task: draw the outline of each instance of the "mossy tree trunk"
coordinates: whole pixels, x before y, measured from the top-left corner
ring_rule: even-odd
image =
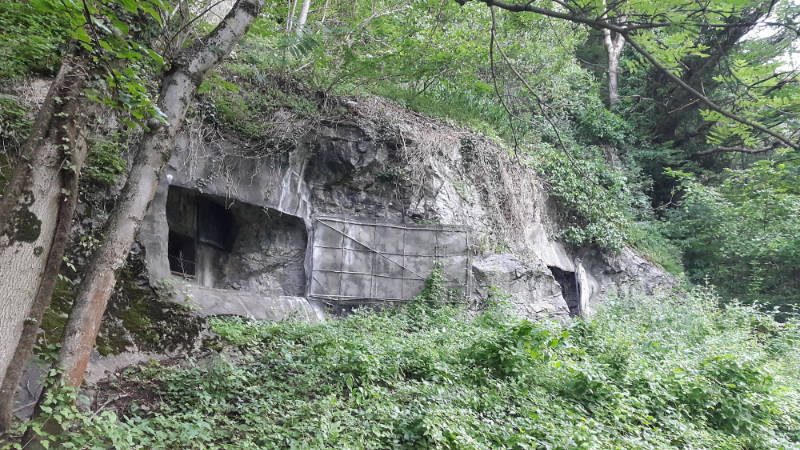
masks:
[[[54,289],[69,233],[77,195],[77,176],[87,154],[86,131],[91,120],[87,115],[81,92],[87,76],[87,61],[79,55],[73,54],[65,58],[38,114],[30,135],[23,149],[22,159],[17,167],[0,203],[0,317],[0,378],[2,385],[0,392],[0,431],[4,431],[10,423],[14,393],[26,362],[29,357],[42,316]]]
[[[207,73],[224,59],[235,44],[244,36],[264,5],[264,0],[239,0],[219,25],[208,35],[182,51],[173,63],[171,71],[162,78],[158,104],[168,121],[162,126],[152,126],[140,142],[127,182],[107,223],[102,244],[93,255],[80,285],[66,326],[57,364],[64,370],[65,385],[77,387],[81,384],[108,300],[116,283],[116,274],[124,263],[150,202],[154,195],[163,168],[170,156],[177,134],[183,123],[189,104]]]

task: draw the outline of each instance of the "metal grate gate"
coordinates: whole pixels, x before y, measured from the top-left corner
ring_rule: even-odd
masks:
[[[443,225],[419,225],[368,223],[349,219],[329,217],[317,217],[313,224],[313,234],[312,265],[309,297],[325,301],[332,304],[346,304],[406,301],[421,293],[426,279],[437,264],[441,265],[446,287],[459,297],[466,297],[469,292],[471,261],[469,257],[469,231],[463,227]]]

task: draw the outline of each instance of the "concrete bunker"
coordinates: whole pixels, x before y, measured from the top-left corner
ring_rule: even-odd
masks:
[[[304,265],[307,243],[307,234],[304,222],[300,218],[282,213],[276,210],[204,194],[197,191],[170,185],[166,205],[166,214],[168,229],[168,252],[169,268],[173,275],[183,277],[203,287],[251,291],[268,296],[304,296],[306,278]]]
[[[563,297],[569,309],[569,313],[571,317],[580,316],[582,313],[581,302],[580,285],[576,273],[571,271],[567,271],[555,266],[548,266],[552,274],[556,281],[560,286]]]

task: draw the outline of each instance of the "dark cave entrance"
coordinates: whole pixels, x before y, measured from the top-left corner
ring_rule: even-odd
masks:
[[[200,193],[194,190],[173,186],[169,187],[166,206],[166,217],[169,230],[168,255],[170,270],[173,274],[189,279],[204,287],[253,291],[269,295],[304,296],[306,281],[304,264],[307,244],[307,234],[304,222],[298,217],[287,215],[271,209]]]
[[[569,309],[569,313],[571,317],[580,316],[581,312],[580,299],[580,286],[575,272],[567,271],[554,266],[548,266],[553,276],[560,286],[564,300],[565,300]]]

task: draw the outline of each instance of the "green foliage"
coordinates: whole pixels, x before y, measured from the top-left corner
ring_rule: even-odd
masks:
[[[84,91],[88,98],[126,113],[122,120],[129,126],[133,127],[151,118],[165,121],[164,114],[159,110],[150,94],[152,81],[148,76],[150,71],[163,68],[164,62],[163,57],[144,43],[149,39],[145,36],[155,24],[163,25],[160,10],[173,10],[166,1],[160,0],[36,0],[24,3],[25,6],[10,11],[10,19],[23,25],[19,30],[21,36],[27,35],[26,23],[36,35],[31,44],[26,42],[10,47],[10,60],[28,63],[28,59],[49,51],[61,40],[69,37],[72,47],[69,52],[83,61],[81,65],[93,79],[88,88]],[[13,67],[8,71],[16,71],[10,76],[22,74],[22,69]]]
[[[2,192],[11,176],[14,167],[21,150],[23,144],[29,134],[32,122],[29,118],[25,107],[13,99],[0,97],[0,192]]]
[[[212,319],[211,327],[236,356],[232,361],[219,356],[178,366],[146,365],[124,374],[125,393],[135,387],[150,401],[130,403],[117,412],[82,417],[61,440],[80,446],[139,448],[215,448],[236,442],[237,448],[319,448],[329,446],[350,448],[425,447],[450,448],[496,448],[501,446],[527,448],[791,448],[800,444],[800,385],[795,374],[800,370],[800,334],[796,322],[780,325],[749,307],[733,306],[721,310],[714,295],[702,289],[670,297],[609,301],[592,320],[560,326],[549,322],[533,323],[514,316],[500,303],[475,317],[453,308],[436,308],[419,303],[412,308],[377,311],[361,310],[346,318],[315,325],[295,322],[253,322],[235,318]]]
[[[417,298],[423,301],[436,301],[446,299],[449,297],[449,293],[444,284],[446,280],[441,264],[437,264],[434,268],[431,273],[425,281],[425,284],[423,290]]]
[[[242,61],[235,60],[225,66],[224,73],[211,75],[201,86],[198,91],[204,104],[204,118],[238,133],[247,139],[262,140],[274,138],[271,133],[276,124],[274,118],[276,112],[284,110],[301,118],[313,118],[318,110],[318,105],[306,90],[283,78],[259,73],[257,67]]]
[[[610,111],[600,99],[604,90],[578,63],[574,54],[587,35],[570,24],[534,14],[517,14],[496,10],[496,39],[509,59],[504,59],[496,46],[493,65],[488,60],[490,13],[480,1],[459,5],[417,0],[399,7],[391,2],[327,2],[324,8],[312,12],[305,34],[285,33],[286,6],[276,5],[273,13],[257,23],[255,34],[243,44],[235,62],[239,74],[251,78],[270,70],[291,74],[326,92],[377,94],[429,115],[449,119],[503,140],[518,152],[532,153],[536,168],[546,180],[552,196],[558,201],[564,228],[557,236],[576,246],[592,245],[614,250],[631,244],[647,257],[676,275],[682,272],[677,247],[664,238],[664,226],[656,220],[649,199],[658,207],[670,201],[674,180],[664,176],[664,167],[678,167],[695,173],[722,168],[726,164],[692,160],[689,155],[713,145],[758,146],[759,138],[749,128],[713,113],[698,114],[699,104],[673,105],[666,101],[677,88],[648,69],[648,65],[627,45],[623,58],[620,102]],[[784,130],[794,129],[789,113],[796,108],[797,88],[790,81],[793,72],[777,73],[776,55],[785,49],[786,37],[779,37],[780,47],[768,48],[758,38],[739,43],[731,51],[730,67],[710,70],[699,83],[723,99],[734,99],[742,115],[754,121],[771,120]],[[752,7],[738,1],[721,1],[713,12],[701,11],[687,24],[685,14],[672,8],[673,3],[616,2],[607,13],[608,19],[682,24],[676,28],[639,29],[634,37],[660,61],[676,73],[712,53],[699,24],[740,20]],[[210,91],[226,98],[215,99],[218,113],[227,124],[249,136],[262,137],[269,133],[247,87],[244,94],[217,89]],[[672,135],[659,128],[685,109],[689,111],[676,122]],[[792,17],[792,8],[783,4],[775,10],[782,17]],[[600,4],[581,4],[575,11],[594,11]],[[576,161],[563,154],[561,141]],[[598,149],[617,155],[604,158]],[[668,140],[681,137],[680,144]]]
[[[119,136],[115,136],[111,139],[99,138],[91,141],[86,163],[86,167],[82,170],[82,175],[101,186],[113,186],[116,182],[119,176],[125,173],[127,168],[126,163],[121,156],[121,145]]]
[[[429,116],[447,119],[488,136],[504,136],[510,138],[507,115],[503,107],[487,94],[477,95],[467,91],[458,89],[448,90],[433,89],[429,92],[417,93],[401,86],[380,83],[369,87],[367,93],[390,99],[405,107]]]
[[[45,379],[46,394],[40,405],[42,413],[39,417],[21,425],[16,430],[10,430],[9,436],[21,436],[27,427],[38,437],[40,446],[44,448],[136,448],[137,444],[128,430],[119,427],[117,416],[112,412],[104,411],[95,416],[90,416],[81,411],[75,403],[87,399],[78,394],[77,389],[65,386],[58,370],[50,368]],[[2,443],[2,450],[14,450],[27,448],[31,443],[26,442],[24,446],[17,442],[9,440]],[[69,431],[86,429],[86,433]],[[50,348],[51,353],[56,348]]]
[[[681,248],[674,242],[668,238],[669,232],[669,224],[655,220],[632,223],[627,229],[627,234],[628,242],[647,259],[663,267],[667,272],[679,277],[683,275],[683,269],[681,259]]]
[[[19,149],[29,133],[32,122],[28,115],[25,107],[14,99],[0,97],[0,148],[4,154],[7,148]]]
[[[254,26],[254,31],[241,45],[237,60],[254,68],[256,73],[271,71],[288,73],[327,93],[380,95],[423,113],[452,120],[493,136],[503,136],[511,140],[513,134],[521,135],[534,132],[540,124],[536,122],[529,96],[524,94],[508,68],[498,63],[497,71],[499,88],[510,93],[517,117],[511,127],[506,110],[497,100],[487,57],[489,42],[490,13],[484,5],[470,4],[459,7],[455,2],[415,0],[401,4],[391,1],[361,2],[332,1],[312,12],[305,33],[299,36],[286,33],[285,22],[276,18],[286,15],[285,5],[278,4]],[[570,53],[584,35],[563,23],[540,18],[501,13],[497,32],[508,37],[504,47],[519,69],[534,76],[531,80],[554,110],[562,111],[581,100],[572,91],[584,74]]]
[[[41,13],[28,1],[13,0],[0,3],[0,80],[13,79],[33,75],[53,75],[56,71],[60,62],[60,55],[65,47],[68,36],[67,26],[63,16],[55,12],[47,13]]]
[[[800,361],[797,322],[779,324],[756,310],[733,303],[721,310],[718,298],[702,288],[672,297],[612,301],[589,321],[566,324],[534,323],[515,317],[500,303],[474,317],[448,305],[440,271],[435,271],[420,298],[402,310],[360,311],[345,319],[321,324],[258,323],[232,318],[211,320],[228,354],[173,367],[146,366],[127,373],[126,379],[152,398],[118,407],[119,414],[82,415],[71,404],[75,393],[56,389],[46,403],[46,414],[72,431],[46,438],[61,447],[158,448],[274,447],[613,448],[791,448],[800,446]],[[543,176],[565,226],[558,236],[570,244],[618,250],[629,243],[674,274],[681,273],[677,244],[691,281],[714,283],[725,297],[771,306],[799,304],[800,231],[796,156],[790,153],[766,161],[724,155],[713,160],[692,159],[692,153],[717,146],[759,147],[773,144],[750,128],[692,104],[670,104],[672,89],[627,48],[621,80],[622,100],[610,111],[599,98],[602,90],[573,56],[587,35],[581,28],[533,14],[497,13],[496,34],[511,64],[495,52],[494,65],[488,61],[490,16],[485,4],[430,0],[357,2],[333,0],[313,8],[304,34],[287,29],[287,2],[272,1],[221,73],[208,77],[199,90],[202,118],[254,141],[274,141],[277,120],[313,119],[328,93],[381,95],[421,112],[457,122],[502,139]],[[144,28],[172,35],[175,30],[161,23],[163,1],[39,0],[0,3],[0,80],[55,71],[64,40],[73,37],[102,69],[88,96],[129,113],[135,123],[159,114],[148,94],[165,63],[149,39],[139,39]],[[739,41],[720,67],[691,82],[741,115],[788,135],[798,128],[798,90],[795,70],[781,71],[785,36]],[[737,0],[721,0],[687,19],[684,3],[670,2],[615,2],[603,17],[646,23],[655,17],[676,27],[632,31],[634,38],[677,74],[712,51],[702,22],[733,22],[754,4]],[[175,317],[129,279],[116,289],[123,300],[115,315],[128,331],[108,330],[98,341],[103,352],[126,346],[128,333],[138,333],[156,349],[184,332],[163,333]],[[84,173],[99,185],[110,185],[125,170],[116,138],[95,141]],[[0,139],[19,144],[30,126],[20,105],[0,98]],[[665,167],[681,167],[682,203],[666,223],[655,220],[646,195],[659,205],[670,203],[674,180],[663,175]],[[58,282],[55,313],[66,313],[70,285]],[[579,13],[597,14],[606,2],[569,2]],[[795,7],[777,1],[775,21],[791,19]],[[44,325],[55,330],[64,319],[50,313]],[[379,173],[378,182],[397,182],[398,173]],[[659,126],[687,110],[670,130]],[[309,88],[290,87],[293,77]],[[281,142],[268,142],[274,148],[289,148]]]
[[[567,242],[576,246],[591,245],[618,251],[625,245],[632,218],[642,210],[641,192],[634,180],[622,171],[611,167],[604,160],[598,149],[588,149],[582,153],[576,148],[570,150],[572,158],[568,157],[563,151],[550,148],[536,151],[533,155],[533,167],[548,181],[548,191],[560,204],[559,212],[564,226],[559,236]]]
[[[800,303],[800,279],[796,270],[800,265],[800,190],[798,190],[800,170],[793,152],[785,155],[786,163],[764,160],[745,170],[731,170],[718,186],[704,186],[686,173],[671,172],[682,181],[684,196],[681,207],[672,212],[673,236],[684,250],[684,262],[691,279],[699,283],[706,280],[718,287],[725,296],[749,303],[759,303],[766,307],[781,307],[785,312]]]
[[[624,148],[628,142],[632,127],[630,123],[624,120],[619,116],[605,108],[598,96],[587,98],[586,102],[581,104],[573,111],[576,137],[577,141],[597,145],[609,145],[616,148]]]

